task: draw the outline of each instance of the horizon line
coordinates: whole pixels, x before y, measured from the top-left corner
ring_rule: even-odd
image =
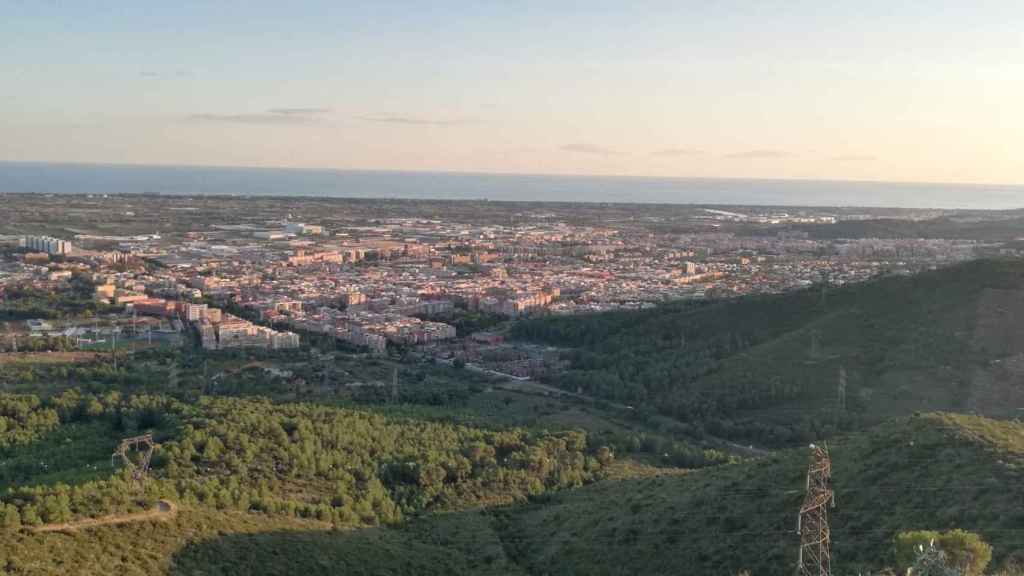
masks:
[[[645,180],[698,180],[796,182],[845,183],[982,187],[1024,188],[1024,183],[951,181],[902,180],[800,177],[762,177],[650,175],[583,173],[531,172],[516,172],[464,170],[378,168],[305,167],[285,166],[270,166],[211,164],[141,163],[119,162],[86,162],[43,160],[10,160],[0,159],[0,164],[49,165],[88,167],[163,168],[206,169],[218,170],[233,169],[311,172],[357,172],[370,173],[499,176],[584,178],[603,178]]]

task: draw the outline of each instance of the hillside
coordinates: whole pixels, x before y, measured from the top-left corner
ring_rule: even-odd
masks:
[[[796,553],[795,519],[803,493],[808,450],[794,448],[760,461],[651,477],[602,481],[579,489],[542,495],[525,504],[440,513],[412,519],[394,527],[340,528],[316,520],[208,508],[194,503],[169,521],[104,527],[68,534],[9,533],[0,552],[0,566],[12,574],[80,573],[86,567],[105,573],[186,575],[257,574],[555,575],[732,574],[748,568],[754,576],[791,575]],[[1024,547],[1024,425],[966,416],[931,414],[895,420],[831,444],[837,507],[831,512],[836,573],[853,574],[892,565],[892,537],[902,530],[959,528],[976,531],[995,547],[993,568]]]
[[[612,313],[578,318],[540,318],[519,324],[515,336],[566,347],[571,369],[553,378],[551,383],[611,400],[652,408],[686,422],[699,423],[708,433],[768,445],[790,445],[879,422],[888,417],[923,410],[973,411],[1002,418],[1016,415],[1024,400],[1024,261],[979,260],[908,277],[888,277],[860,284],[711,303],[671,303],[650,311]],[[839,390],[845,372],[845,395]]]
[[[501,515],[502,533],[509,535],[508,545],[529,574],[735,574],[747,568],[756,576],[791,575],[796,561],[796,516],[802,499],[808,454],[807,449],[792,449],[758,462],[700,470],[686,475],[603,483],[546,498],[542,501]],[[838,442],[831,447],[837,507],[831,512],[837,573],[854,574],[891,565],[892,538],[898,531],[958,527],[978,532],[995,547],[993,567],[1024,546],[1024,426],[975,417],[931,414],[901,419]]]
[[[190,405],[164,396],[122,397],[115,393],[99,397],[71,391],[43,401],[33,396],[0,395],[0,425],[5,443],[0,445],[0,534],[87,518],[129,513],[152,508],[160,498],[179,503],[185,508],[250,511],[276,517],[315,519],[340,527],[374,526],[399,523],[405,515],[521,501],[550,489],[573,487],[595,480],[613,459],[608,449],[589,445],[583,432],[531,434],[521,429],[491,430],[434,422],[390,419],[379,414],[307,404],[273,404],[266,400],[202,398]],[[143,486],[135,485],[124,465],[112,470],[111,450],[119,438],[149,431],[160,445],[152,460],[152,470]]]
[[[848,220],[827,226],[795,225],[791,229],[806,232],[813,238],[920,238],[965,239],[987,241],[1007,241],[1019,238],[1024,230],[1024,219],[1019,216],[1019,212],[1013,211],[1003,213],[1003,219],[942,217],[933,219],[916,221],[896,219]]]
[[[438,575],[526,576],[504,558],[501,545],[484,516],[460,515],[447,524],[443,516],[426,525],[403,528],[373,528],[338,530],[318,521],[192,508],[181,511],[173,521],[102,527],[70,533],[19,533],[4,536],[4,546],[0,548],[0,573],[27,576],[51,576],[55,574],[140,574],[173,576],[282,575]],[[454,537],[460,543],[454,546],[444,540]]]

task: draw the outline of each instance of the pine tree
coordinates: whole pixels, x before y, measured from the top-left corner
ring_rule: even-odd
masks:
[[[3,508],[2,521],[2,529],[9,531],[15,531],[21,528],[21,517],[18,509],[14,505],[8,504]]]

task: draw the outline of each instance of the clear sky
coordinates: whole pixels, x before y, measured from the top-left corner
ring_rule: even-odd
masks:
[[[379,1],[109,2],[0,1],[0,160],[271,166],[552,173],[856,179],[1024,183],[1024,1],[946,0],[922,2],[789,0],[645,1]]]

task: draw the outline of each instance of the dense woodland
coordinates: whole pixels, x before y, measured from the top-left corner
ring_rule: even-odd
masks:
[[[0,476],[9,491],[0,497],[6,505],[5,524],[10,528],[148,507],[159,497],[172,498],[182,504],[312,518],[341,525],[370,525],[395,523],[406,515],[431,510],[520,501],[552,489],[580,486],[597,478],[614,457],[607,447],[588,446],[585,434],[578,432],[538,435],[519,430],[490,431],[442,423],[391,420],[378,414],[306,404],[274,404],[266,400],[203,398],[191,405],[163,396],[89,395],[72,390],[43,402],[32,396],[0,396],[5,431],[2,458],[13,463]],[[96,453],[63,454],[63,426],[78,427],[78,433],[114,438],[152,430],[161,446],[154,457],[152,475],[140,491],[132,487],[125,473],[112,475],[106,460],[114,442],[99,446]],[[23,484],[39,474],[24,457],[28,451],[44,467],[56,467],[48,485],[34,486]],[[96,469],[95,479],[72,486],[62,483],[61,466],[74,478],[82,467]]]
[[[867,283],[841,287],[815,287],[793,293],[709,303],[672,302],[654,310],[615,312],[584,317],[543,317],[519,323],[512,330],[516,337],[563,347],[571,369],[551,379],[554,384],[606,399],[651,409],[698,426],[708,433],[773,445],[800,443],[877,420],[876,410],[963,409],[970,393],[968,381],[973,369],[1010,352],[978,344],[974,339],[981,299],[991,292],[1024,288],[1024,262],[991,260],[971,262],[910,277],[888,277]],[[840,406],[837,391],[840,370],[848,376],[845,397]],[[928,405],[929,396],[944,399],[941,405]],[[1012,315],[996,321],[1012,322]]]
[[[763,459],[685,473],[669,470],[608,479],[574,490],[546,491],[526,502],[442,513],[405,513],[399,525],[357,528],[319,521],[317,513],[307,519],[301,506],[295,513],[240,510],[230,488],[191,499],[173,520],[83,530],[72,534],[38,534],[10,529],[27,511],[6,506],[7,527],[0,550],[0,568],[12,574],[92,573],[213,574],[385,574],[526,576],[548,574],[593,575],[687,573],[772,576],[792,574],[796,554],[795,513],[802,501],[807,449],[784,450]],[[1019,424],[943,413],[900,419],[830,444],[837,507],[830,510],[836,574],[904,573],[908,563],[906,546],[934,539],[954,561],[961,549],[981,551],[967,563],[970,576],[984,574],[1018,575],[1024,553],[1020,508],[1024,449],[1024,432]],[[80,497],[74,488],[31,491],[41,498],[34,513],[61,519]],[[281,487],[296,482],[306,492],[323,474],[295,461],[299,471],[282,473]],[[194,473],[202,469],[207,446],[185,466]],[[69,396],[58,411],[77,410],[81,400]],[[274,450],[282,459],[302,452],[289,447]],[[223,457],[212,458],[210,475],[227,463]],[[387,482],[380,480],[392,503],[401,508]],[[279,415],[285,418],[302,406],[288,406]],[[153,481],[165,490],[175,482]],[[156,475],[168,473],[166,459]],[[236,405],[217,401],[212,402],[225,409]],[[87,484],[77,490],[98,492]]]

